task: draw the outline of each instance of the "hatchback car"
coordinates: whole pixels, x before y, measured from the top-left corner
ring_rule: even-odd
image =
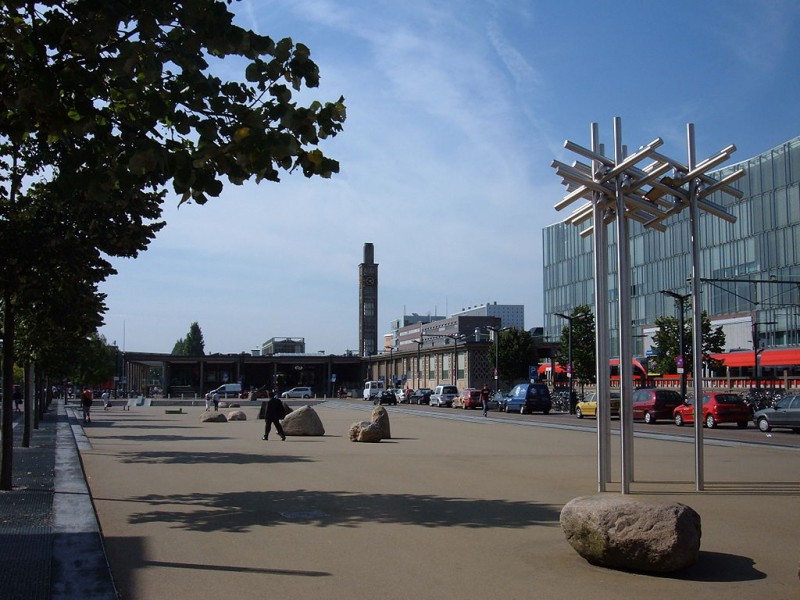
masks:
[[[633,416],[634,420],[643,420],[648,424],[652,424],[661,419],[673,420],[673,410],[684,402],[680,394],[676,391],[667,389],[647,388],[643,388],[634,391],[633,396]]]
[[[720,423],[736,423],[739,428],[746,428],[750,417],[750,410],[744,399],[740,395],[727,392],[708,392],[703,394],[702,418],[705,426],[709,428],[714,428]],[[673,419],[677,426],[694,423],[694,399],[690,398],[673,410]]]
[[[309,387],[295,387],[291,389],[286,391],[281,394],[281,398],[311,398],[313,395],[312,389]]]
[[[373,401],[374,405],[397,405],[398,403],[397,397],[393,390],[383,390],[379,395],[375,396]]]
[[[452,385],[437,385],[430,397],[429,405],[438,407],[442,406],[451,407],[454,399],[458,397],[458,390],[456,386]]]
[[[420,389],[413,391],[408,400],[409,404],[415,404],[419,405],[424,404],[429,404],[432,391],[430,388],[420,388]]]
[[[767,432],[774,428],[791,428],[796,432],[800,432],[800,395],[787,395],[779,400],[773,407],[757,410],[753,416],[753,420],[756,426],[763,432]]]
[[[593,391],[585,400],[578,402],[575,409],[577,418],[590,417],[597,417],[597,393]],[[620,392],[611,392],[610,403],[610,412],[612,417],[615,416],[619,417],[620,413]]]
[[[535,412],[541,412],[548,415],[552,407],[552,402],[549,389],[545,383],[528,383],[526,384],[519,384],[514,387],[508,395],[504,397],[502,409],[506,412],[519,412],[523,414]]]

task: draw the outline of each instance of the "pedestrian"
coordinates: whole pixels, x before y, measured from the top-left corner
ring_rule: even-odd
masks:
[[[287,440],[280,421],[286,416],[286,410],[282,400],[273,394],[267,403],[265,415],[265,432],[261,439],[267,440],[273,424],[275,425],[276,431],[283,441]]]
[[[103,404],[104,410],[108,410],[111,406],[110,396],[108,391],[104,390],[101,396]]]
[[[219,399],[219,395],[216,391],[212,393],[212,397],[211,397],[213,404],[215,413],[217,410],[218,412]]]
[[[205,395],[205,409],[207,412],[210,408],[212,395],[210,392]]]
[[[21,412],[21,406],[23,402],[23,396],[22,391],[20,386],[15,385],[13,388],[13,392],[12,396],[16,407],[16,412]]]
[[[81,403],[83,415],[83,420],[86,424],[91,422],[91,416],[90,412],[93,401],[93,395],[91,390],[86,386],[81,394]]]
[[[488,415],[488,411],[490,391],[487,385],[485,383],[480,393],[483,413],[484,418]]]

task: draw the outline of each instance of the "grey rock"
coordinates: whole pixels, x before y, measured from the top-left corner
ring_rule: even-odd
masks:
[[[289,413],[282,421],[283,429],[287,436],[325,436],[325,430],[321,420],[317,413],[310,406],[306,405]]]
[[[247,416],[245,412],[241,410],[234,410],[227,413],[227,421],[243,421],[247,420]]]
[[[367,421],[352,423],[349,433],[349,440],[356,442],[380,442],[383,438],[383,434],[380,428],[377,424]]]
[[[560,521],[568,542],[584,558],[590,563],[611,568],[647,572],[667,573],[679,570],[693,564],[698,558],[701,534],[701,520],[699,514],[690,507],[680,503],[665,503],[647,502],[618,495],[600,494],[575,498],[565,505],[561,512]]]
[[[371,422],[376,424],[380,428],[383,439],[391,439],[391,432],[388,412],[385,407],[378,405],[372,410],[371,417]]]
[[[208,411],[204,411],[200,417],[200,422],[227,422],[227,418],[223,413],[217,412]]]

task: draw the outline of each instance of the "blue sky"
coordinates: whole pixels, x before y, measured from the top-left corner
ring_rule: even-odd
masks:
[[[101,333],[128,351],[169,352],[195,320],[201,325],[207,354],[249,351],[272,337],[304,337],[308,352],[340,353],[358,348],[358,270],[365,242],[373,242],[379,269],[379,327],[388,333],[390,321],[407,312],[446,314],[487,301],[525,305],[526,328],[543,325],[541,229],[568,216],[552,208],[566,193],[550,165],[554,158],[570,162],[576,157],[562,148],[566,139],[588,146],[590,122],[599,122],[601,140],[611,147],[613,118],[621,116],[623,141],[633,150],[660,136],[665,142],[660,151],[677,159],[686,158],[686,123],[695,123],[698,161],[733,143],[737,148],[731,163],[747,159],[800,134],[800,5],[794,0],[605,1],[463,0],[433,3],[426,0],[247,0],[231,5],[239,24],[276,39],[290,37],[309,46],[323,78],[320,88],[303,93],[303,99],[335,100],[343,94],[349,111],[342,134],[322,145],[325,153],[341,161],[341,173],[330,180],[310,180],[296,173],[278,183],[226,187],[222,195],[203,206],[181,206],[171,197],[163,210],[167,226],[139,258],[113,261],[118,273],[101,286],[108,308]]]

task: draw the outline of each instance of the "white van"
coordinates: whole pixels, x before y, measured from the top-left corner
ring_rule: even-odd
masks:
[[[222,385],[216,389],[209,392],[212,394],[216,393],[221,398],[235,397],[239,397],[242,392],[242,388],[241,384],[237,383],[230,383]]]
[[[366,381],[365,386],[363,390],[363,400],[373,400],[383,392],[385,388],[384,381]]]

